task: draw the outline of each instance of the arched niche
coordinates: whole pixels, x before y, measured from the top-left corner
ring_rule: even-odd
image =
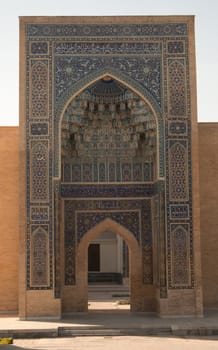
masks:
[[[113,69],[103,69],[92,74],[76,83],[69,89],[65,93],[60,104],[58,104],[58,109],[56,112],[54,123],[54,135],[55,139],[54,150],[54,173],[55,177],[60,178],[61,176],[61,132],[63,120],[69,107],[73,102],[75,100],[92,86],[106,77],[109,77],[128,90],[142,101],[143,101],[150,110],[153,116],[153,120],[155,125],[155,133],[157,172],[157,177],[159,178],[164,176],[164,153],[163,141],[164,143],[163,134],[163,123],[162,116],[159,105],[147,90],[131,78],[126,76],[123,73],[117,72]]]
[[[59,127],[61,148],[60,159],[62,166],[61,182],[79,183],[90,182],[97,183],[102,182],[106,183],[117,182],[156,182],[159,175],[158,127],[156,117],[153,110],[147,101],[146,101],[127,86],[114,79],[111,75],[107,75],[91,84],[70,102],[64,113]]]

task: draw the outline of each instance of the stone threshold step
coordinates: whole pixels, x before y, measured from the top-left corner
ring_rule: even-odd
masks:
[[[179,337],[186,336],[211,336],[218,335],[218,327],[210,327],[180,328],[176,326],[169,327],[156,327],[134,328],[102,328],[85,327],[81,328],[75,327],[58,327],[55,329],[31,329],[4,330],[0,330],[0,337],[11,337],[15,339],[22,339],[45,338],[70,337],[83,336],[151,336],[149,335],[158,336],[175,336]]]

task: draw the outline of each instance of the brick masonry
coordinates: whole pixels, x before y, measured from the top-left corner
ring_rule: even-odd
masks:
[[[218,187],[218,180],[217,176],[218,168],[218,158],[217,154],[218,144],[218,123],[199,123],[199,157],[200,179],[200,206],[201,214],[200,218],[201,228],[201,245],[202,267],[203,300],[205,308],[218,308],[218,271],[217,267],[218,259],[217,255],[218,249],[218,217],[217,213],[218,193],[217,189]]]
[[[18,313],[18,276],[19,270],[18,266],[19,258],[19,196],[19,188],[18,184],[19,174],[19,127],[0,127],[0,158],[1,162],[0,175],[0,233],[1,237],[0,254],[0,276],[1,280],[0,297],[0,313]]]

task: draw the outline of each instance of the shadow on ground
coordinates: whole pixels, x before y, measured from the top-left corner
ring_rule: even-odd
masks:
[[[21,346],[11,345],[0,345],[0,350],[33,350],[33,348],[19,347]]]

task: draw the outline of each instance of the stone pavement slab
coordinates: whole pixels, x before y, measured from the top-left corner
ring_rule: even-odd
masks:
[[[139,313],[131,313],[126,311],[110,312],[98,312],[80,313],[72,314],[60,320],[49,319],[21,320],[11,317],[4,317],[0,318],[0,337],[6,337],[11,336],[15,338],[35,338],[77,336],[82,335],[93,336],[97,335],[101,336],[130,335],[173,335],[177,336],[192,335],[198,335],[202,336],[211,335],[218,335],[218,311],[214,312],[207,312],[203,318],[186,317],[180,318],[173,317],[169,318],[160,318],[153,314]]]
[[[109,350],[122,350],[126,349],[137,350],[168,350],[172,349],[177,350],[218,350],[218,337],[202,338],[186,338],[164,337],[131,337],[127,336],[121,337],[116,336],[114,337],[107,337],[86,337],[66,338],[44,339],[30,339],[26,340],[20,339],[14,341],[14,345],[6,346],[0,350],[28,350],[32,349],[47,350],[96,350],[100,349]]]

